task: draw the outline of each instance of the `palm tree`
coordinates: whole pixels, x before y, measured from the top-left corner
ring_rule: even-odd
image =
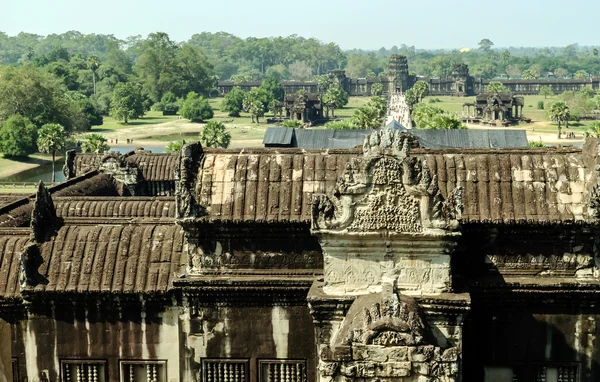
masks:
[[[587,138],[600,138],[600,122],[593,122],[584,133],[586,139]]]
[[[87,152],[102,153],[111,149],[106,143],[107,139],[99,134],[92,133],[87,135],[84,139],[81,146],[83,152]]]
[[[570,117],[570,111],[569,107],[564,101],[559,101],[552,104],[549,110],[549,115],[552,121],[558,122],[558,138],[561,139],[561,124],[568,121]]]
[[[327,106],[327,118],[329,113],[330,109],[332,113],[332,118],[335,118],[335,109],[343,106],[343,94],[341,94],[342,90],[339,86],[331,87],[323,96],[322,99],[323,104]]]
[[[96,71],[99,67],[100,65],[100,61],[98,57],[96,56],[90,56],[88,60],[88,67],[92,70],[93,78],[93,92],[95,96],[96,94]]]
[[[41,152],[51,154],[52,156],[52,182],[55,182],[55,160],[56,152],[63,149],[66,145],[68,137],[68,133],[65,131],[64,127],[58,124],[45,124],[39,129],[37,142],[38,148]]]

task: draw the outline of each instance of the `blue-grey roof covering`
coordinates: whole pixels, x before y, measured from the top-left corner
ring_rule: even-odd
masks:
[[[350,148],[362,145],[365,136],[371,133],[372,130],[364,130],[358,129],[354,130],[336,130],[314,129],[276,128],[267,128],[263,141],[264,146],[291,147],[295,147],[309,149],[344,148]],[[285,132],[280,130],[286,130]]]
[[[388,126],[405,131],[415,136],[420,145],[425,148],[523,148],[528,147],[528,142],[525,130],[511,130],[507,129],[497,130],[475,130],[471,129],[449,130],[432,130],[406,129],[399,125],[396,121],[392,121]]]
[[[294,128],[278,127],[273,127],[271,128],[267,128],[263,140],[263,145],[291,145],[292,143],[293,132]]]
[[[526,132],[522,130],[474,130],[470,129],[452,130],[429,130],[407,129],[396,121],[392,121],[387,125],[395,130],[400,130],[414,135],[421,147],[428,148],[523,148],[528,147]],[[265,147],[293,147],[309,149],[350,148],[362,145],[366,135],[370,134],[373,130],[340,130],[283,128],[267,128],[263,141]]]

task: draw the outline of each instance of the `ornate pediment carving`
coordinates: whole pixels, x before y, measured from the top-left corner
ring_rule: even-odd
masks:
[[[375,132],[365,138],[363,146],[363,155],[348,162],[344,172],[331,195],[314,195],[313,200],[313,231],[328,230],[355,232],[384,231],[419,233],[431,228],[453,229],[457,227],[457,221],[462,210],[462,189],[456,188],[446,201],[438,188],[437,176],[432,175],[425,159],[421,159],[410,155],[410,148],[418,145],[413,136],[399,131],[393,132],[391,127]]]
[[[334,346],[350,346],[354,344],[363,345],[377,345],[386,347],[395,346],[419,346],[431,343],[429,330],[415,300],[407,296],[384,292],[359,297],[353,304],[348,313],[336,340]]]

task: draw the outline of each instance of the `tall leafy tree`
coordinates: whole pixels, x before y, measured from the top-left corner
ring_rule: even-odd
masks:
[[[82,129],[80,118],[82,111],[75,101],[67,96],[67,90],[64,84],[57,77],[29,64],[25,64],[19,67],[0,66],[0,121],[5,120],[13,115],[18,114],[26,118],[39,126],[48,123],[59,123],[69,130]]]
[[[569,76],[569,72],[567,69],[563,68],[558,68],[554,70],[554,76],[558,79],[563,79]]]
[[[231,135],[227,132],[223,123],[215,121],[209,121],[203,128],[200,134],[199,138],[202,145],[208,147],[217,147],[226,148],[229,146],[231,139]]]
[[[292,80],[304,81],[310,79],[313,75],[312,68],[304,61],[297,60],[288,66],[289,75]]]
[[[550,87],[551,86],[545,85],[541,87],[538,94],[541,96],[544,96],[544,99],[547,99],[548,96],[554,96],[554,93]]]
[[[200,49],[189,44],[184,44],[178,52],[176,59],[177,64],[176,71],[172,74],[177,80],[177,85],[173,88],[181,95],[186,94],[191,91],[208,97],[216,87],[217,79],[214,74],[213,65],[209,62],[207,58]]]
[[[491,50],[494,45],[494,44],[490,39],[484,38],[478,43],[479,47],[479,49],[485,52],[487,52],[491,51]]]
[[[141,117],[144,113],[143,99],[140,88],[136,85],[132,83],[118,83],[114,88],[110,111],[111,115],[116,119],[122,121],[127,124],[129,120]]]
[[[567,123],[570,118],[570,109],[566,102],[562,101],[558,101],[553,103],[552,103],[548,112],[551,120],[557,122],[558,126],[558,137],[560,140],[561,136],[562,123]]]
[[[362,106],[356,110],[352,118],[352,122],[357,128],[362,129],[375,129],[381,127],[381,121],[379,117],[379,111],[371,105],[366,105]]]
[[[377,117],[379,120],[383,120],[387,113],[387,104],[386,100],[382,97],[372,97],[368,103],[367,102],[367,106],[374,108],[377,112]]]
[[[522,78],[528,80],[538,79],[539,78],[541,74],[540,73],[537,69],[533,68],[531,68],[524,70],[522,73]]]
[[[19,115],[13,115],[4,122],[0,128],[0,152],[7,157],[25,157],[35,152],[36,147],[37,127],[28,119]]]
[[[381,96],[383,93],[383,85],[380,83],[374,83],[371,87],[371,94],[374,96]]]
[[[220,106],[221,110],[227,112],[229,116],[239,117],[243,109],[243,104],[246,92],[236,85],[232,90],[225,95],[222,101]]]
[[[597,122],[594,122],[588,127],[584,133],[585,138],[600,138],[600,122],[595,121]]]
[[[96,56],[90,56],[88,59],[88,66],[91,71],[92,71],[93,79],[93,94],[96,95],[96,72],[99,68],[100,66],[100,61],[98,57]]]
[[[409,108],[412,110],[414,107],[418,102],[418,97],[413,89],[409,89],[404,93],[405,101]]]
[[[500,82],[495,81],[497,82],[490,82],[487,87],[487,93],[493,94],[496,93],[510,93],[509,89]]]
[[[429,85],[427,82],[423,81],[417,81],[412,88],[420,103],[427,96],[429,95]]]
[[[322,97],[322,103],[326,106],[327,110],[327,118],[330,110],[331,110],[333,119],[335,116],[335,110],[341,108],[348,103],[348,96],[346,92],[339,86],[334,86],[329,89]]]
[[[450,57],[445,55],[436,56],[430,60],[425,69],[430,74],[435,77],[446,77],[451,75],[453,71],[455,64],[454,60]]]
[[[137,60],[134,70],[143,81],[143,88],[154,102],[159,102],[165,92],[175,89],[178,78],[176,74],[178,66],[176,60],[179,50],[177,44],[169,38],[168,34],[161,32],[151,33],[139,49],[143,53]]]
[[[281,81],[274,77],[266,77],[263,81],[260,87],[267,95],[270,104],[273,100],[282,102],[284,100],[285,92],[283,85],[282,86]]]
[[[268,94],[265,90],[261,88],[257,88],[252,90],[246,94],[243,103],[243,109],[251,115],[252,122],[260,123],[259,121],[260,117],[264,116],[265,112],[269,109],[270,105]]]
[[[450,114],[446,114],[441,108],[425,104],[420,104],[415,106],[412,115],[415,124],[418,129],[462,129],[467,127],[455,116]]]
[[[510,78],[516,78],[520,76],[521,76],[522,73],[518,65],[516,64],[512,65],[507,66],[506,73],[509,77]]]
[[[58,124],[45,124],[38,131],[37,145],[39,152],[47,153],[52,155],[52,182],[55,182],[55,160],[57,152],[64,149],[67,143],[68,138],[68,134],[64,127]]]

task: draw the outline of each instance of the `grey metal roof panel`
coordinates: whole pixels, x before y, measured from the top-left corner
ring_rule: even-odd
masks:
[[[263,140],[263,145],[271,145],[275,144],[282,145],[291,145],[293,136],[294,130],[293,128],[279,127],[269,127],[265,132]]]
[[[395,132],[395,130],[408,131],[408,129],[397,121],[398,120],[393,119],[385,126],[392,128]]]
[[[295,129],[296,147],[310,149],[321,149],[328,148],[328,142],[331,137],[333,137],[334,130],[315,130]]]
[[[422,147],[427,148],[520,148],[529,146],[525,130],[424,130],[412,129],[406,131],[414,135]],[[346,148],[350,148],[362,145],[365,136],[370,134],[372,130],[341,130],[307,129],[277,128],[268,128],[263,141],[264,145],[281,145],[309,149]],[[398,122],[392,122],[388,125],[398,126]]]
[[[429,148],[512,148],[527,147],[528,143],[525,130],[413,130],[408,131],[416,137],[422,147]]]

